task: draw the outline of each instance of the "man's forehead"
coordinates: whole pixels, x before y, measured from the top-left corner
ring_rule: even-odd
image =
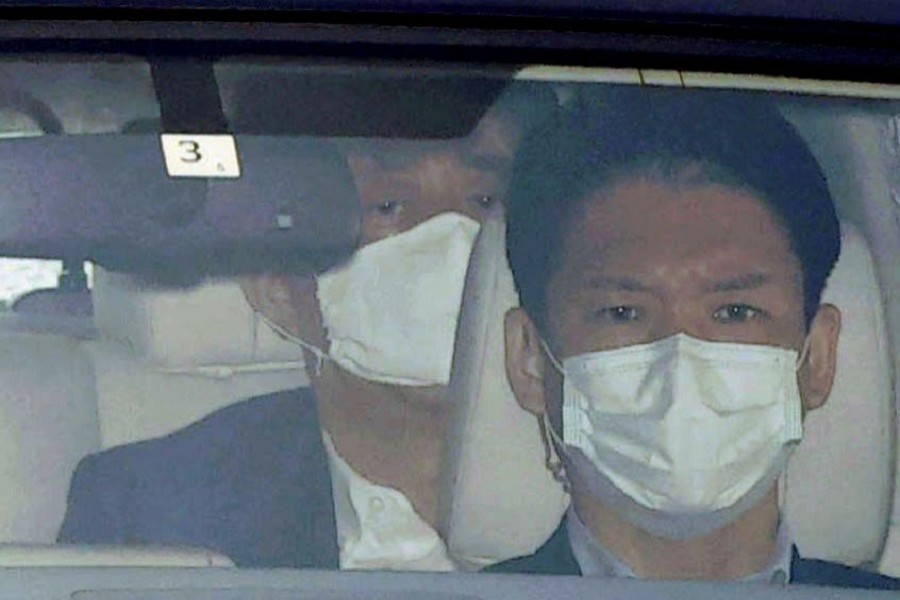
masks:
[[[430,164],[442,164],[449,167],[461,168],[484,172],[507,172],[512,164],[512,157],[498,152],[485,152],[462,143],[442,142],[426,142],[425,145],[410,147],[387,146],[383,148],[372,146],[347,149],[347,154],[353,165],[367,165],[373,174],[386,174],[404,172]]]
[[[563,237],[563,263],[574,269],[602,273],[619,265],[642,268],[698,258],[711,265],[718,264],[723,274],[731,267],[740,270],[741,263],[750,260],[778,263],[796,263],[787,234],[764,202],[746,191],[714,184],[685,187],[638,180],[587,197],[569,219]]]
[[[338,143],[346,153],[377,160],[384,168],[401,168],[417,162],[424,156],[454,155],[463,163],[474,168],[495,168],[502,159],[511,160],[511,148],[518,136],[518,129],[514,126],[512,118],[503,111],[494,110],[487,113],[479,122],[477,126],[468,136],[443,139],[413,138],[342,138]]]
[[[371,160],[380,167],[388,170],[405,168],[420,162],[424,157],[462,154],[465,150],[465,144],[463,140],[456,139],[444,140],[418,140],[383,138],[357,138],[346,140],[341,143],[342,148],[347,155]]]

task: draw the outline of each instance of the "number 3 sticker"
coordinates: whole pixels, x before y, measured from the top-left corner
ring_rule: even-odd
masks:
[[[170,177],[235,178],[240,177],[240,166],[234,137],[229,135],[162,134],[161,143],[167,171]]]

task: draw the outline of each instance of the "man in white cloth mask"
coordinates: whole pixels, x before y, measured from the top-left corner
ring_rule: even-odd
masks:
[[[243,278],[241,287],[262,322],[296,344],[304,354],[311,387],[251,399],[220,411],[166,438],[113,449],[84,459],[73,478],[67,515],[59,536],[60,542],[189,544],[219,550],[241,566],[452,571],[455,567],[435,529],[440,459],[449,410],[444,400],[467,261],[481,220],[501,210],[514,152],[522,130],[554,109],[555,97],[549,89],[513,83],[467,137],[450,140],[339,139],[364,207],[361,248],[347,262],[313,278],[266,275]]]
[[[573,503],[559,530],[535,554],[495,565],[494,571],[616,577],[807,583],[854,587],[897,588],[896,580],[838,565],[799,558],[782,517],[778,483],[791,452],[802,436],[804,414],[825,404],[833,382],[841,315],[834,306],[819,303],[822,290],[841,249],[838,221],[823,173],[798,134],[774,109],[758,100],[729,94],[642,91],[596,109],[584,104],[522,144],[510,186],[507,249],[523,307],[506,314],[507,372],[520,405],[535,414],[561,460],[555,469],[571,488]]]

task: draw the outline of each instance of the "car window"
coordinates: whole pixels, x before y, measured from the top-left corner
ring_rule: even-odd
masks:
[[[0,424],[10,432],[0,448],[0,564],[190,566],[431,572],[473,571],[676,579],[790,579],[833,571],[805,558],[854,567],[854,578],[900,575],[899,515],[894,508],[896,358],[900,337],[898,175],[900,88],[887,85],[637,69],[503,65],[474,68],[444,63],[233,55],[220,57],[146,56],[135,53],[16,56],[0,61],[0,384]],[[731,536],[747,546],[719,562],[709,548]]]
[[[15,300],[22,295],[33,290],[50,287],[55,287],[62,268],[60,261],[52,261],[21,259],[4,259],[0,264],[4,274],[3,304],[4,311],[8,310]]]

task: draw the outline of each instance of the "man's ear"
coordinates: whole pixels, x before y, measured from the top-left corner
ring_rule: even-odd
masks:
[[[277,312],[276,307],[283,306],[289,302],[286,287],[281,277],[266,274],[241,276],[238,281],[247,301],[254,310],[268,316]]]
[[[316,297],[316,283],[314,277],[301,277],[286,275],[261,274],[241,277],[239,283],[249,304],[255,310],[290,334],[300,337],[313,344],[321,346],[324,342],[324,335]]]
[[[821,304],[810,325],[807,342],[808,346],[807,354],[799,370],[798,378],[804,411],[808,411],[816,409],[824,405],[832,388],[836,369],[837,349],[841,323],[840,311],[832,304]]]
[[[512,308],[506,312],[504,320],[507,376],[517,401],[523,409],[538,416],[543,415],[546,411],[546,401],[544,387],[545,360],[540,341],[540,336],[535,326],[522,308]]]

